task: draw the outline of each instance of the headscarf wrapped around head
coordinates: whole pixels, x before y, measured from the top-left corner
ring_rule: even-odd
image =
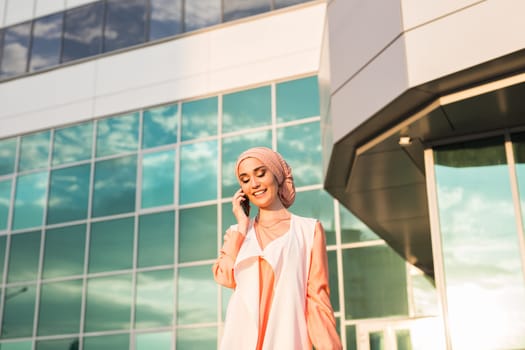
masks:
[[[264,164],[274,176],[278,184],[278,195],[283,205],[287,208],[291,206],[295,199],[295,188],[292,174],[292,170],[280,154],[266,147],[256,147],[247,150],[238,157],[235,168],[235,174],[237,179],[239,179],[239,166],[241,162],[247,158],[256,158]]]

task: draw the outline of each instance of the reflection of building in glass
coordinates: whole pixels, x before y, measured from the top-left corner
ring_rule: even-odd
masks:
[[[508,349],[525,347],[524,241],[519,191],[524,184],[525,142],[521,132],[522,44],[509,33],[520,11],[491,1],[456,4],[396,3],[360,6],[345,1],[135,0],[0,0],[0,350],[121,350],[216,349],[230,292],[215,285],[210,271],[225,229],[232,223],[230,196],[238,187],[232,168],[240,151],[259,144],[279,150],[293,167],[298,193],[292,212],[319,218],[326,229],[332,300],[345,349]],[[485,44],[473,39],[455,41],[481,31],[485,13],[507,18]]]

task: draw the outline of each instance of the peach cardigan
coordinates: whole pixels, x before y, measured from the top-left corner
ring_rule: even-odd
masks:
[[[301,251],[310,252],[309,256],[298,257],[306,263],[306,291],[305,306],[291,307],[298,312],[304,312],[305,316],[301,315],[296,319],[305,318],[304,322],[299,322],[295,327],[299,338],[307,338],[296,340],[294,348],[311,348],[312,343],[317,350],[338,350],[342,348],[335,326],[335,321],[329,297],[328,274],[328,269],[324,231],[321,224],[312,219],[304,218],[292,215],[290,230],[283,236],[291,234],[303,234],[306,250]],[[225,287],[237,289],[237,283],[235,277],[239,262],[237,258],[242,246],[251,244],[246,242],[255,237],[260,255],[255,257],[258,264],[250,263],[256,268],[252,270],[252,276],[245,280],[247,285],[258,288],[258,305],[247,305],[258,317],[256,334],[251,335],[247,329],[239,330],[238,337],[247,339],[250,348],[258,350],[264,349],[265,336],[274,337],[282,330],[274,325],[269,325],[272,319],[270,315],[274,302],[280,303],[279,282],[275,280],[275,276],[281,274],[282,265],[278,264],[274,266],[280,270],[275,272],[269,257],[262,257],[270,243],[279,246],[286,244],[278,241],[289,241],[289,239],[278,237],[263,246],[260,239],[253,228],[253,219],[246,237],[238,232],[234,224],[226,233],[219,257],[212,267],[215,280]],[[284,322],[282,308],[278,308],[281,314],[277,319]],[[266,348],[271,343],[279,340],[267,339]],[[299,227],[299,231],[314,231],[312,232],[295,232],[292,227]],[[307,223],[307,225],[294,225],[294,222]],[[243,322],[239,322],[236,327],[244,327]],[[291,286],[285,285],[280,288],[287,290]],[[301,276],[299,267],[296,274]],[[289,283],[284,279],[280,284]],[[245,264],[251,259],[244,259]],[[305,323],[303,330],[300,323]],[[301,303],[301,299],[294,302]],[[312,229],[303,229],[310,226]],[[275,250],[280,248],[270,247]],[[284,257],[288,260],[292,257]],[[285,339],[289,342],[294,340]]]

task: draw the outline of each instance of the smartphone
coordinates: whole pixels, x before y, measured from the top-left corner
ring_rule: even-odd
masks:
[[[244,197],[245,198],[242,202],[241,200],[241,205],[246,216],[249,216],[250,210],[250,206],[248,198],[245,194]]]

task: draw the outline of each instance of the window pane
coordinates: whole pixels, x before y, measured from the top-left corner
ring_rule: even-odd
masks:
[[[15,162],[17,142],[17,138],[11,138],[9,139],[0,140],[0,175],[3,175],[13,173],[15,168]]]
[[[8,277],[7,279],[9,283],[23,281],[31,281],[37,279],[39,259],[40,254],[41,234],[40,230],[34,232],[11,235],[10,250],[8,268]]]
[[[224,22],[229,21],[250,16],[269,11],[271,10],[271,5],[270,0],[254,0],[250,1],[240,0],[224,0]]]
[[[3,350],[32,350],[32,341],[19,341],[15,342],[9,342],[1,343],[0,345],[0,349]]]
[[[518,184],[518,190],[520,195],[521,209],[522,213],[522,217],[525,217],[525,153],[525,133],[518,134],[511,135],[513,146],[513,151],[516,165],[515,166]],[[525,226],[525,221],[523,223]]]
[[[80,330],[80,322],[83,279],[42,284],[40,295],[40,304],[38,318],[38,335],[48,335],[59,334],[78,333]],[[68,344],[72,344],[70,340]],[[66,346],[65,350],[69,349]]]
[[[379,331],[375,332],[370,332],[369,335],[370,350],[385,350],[385,342],[384,335],[383,331]]]
[[[271,125],[271,90],[270,86],[265,86],[257,88],[229,94],[223,96],[223,120],[222,131],[226,133],[260,126]]]
[[[171,326],[173,323],[173,318],[174,302],[173,298],[174,292],[174,281],[173,283],[174,273],[173,269],[154,271],[137,273],[137,284],[135,318],[135,328],[150,328],[166,326]],[[153,346],[149,349],[159,349]]]
[[[22,74],[26,72],[31,33],[31,22],[21,23],[4,29],[3,54],[0,67],[0,78],[6,78]]]
[[[64,38],[62,58],[62,62],[66,62],[95,55],[100,53],[102,49],[102,30],[104,11],[104,1],[98,1],[87,5],[67,10],[65,13]]]
[[[154,333],[136,334],[136,345],[135,350],[149,350],[153,349],[158,350],[170,350],[172,347],[172,343],[173,333],[169,332],[165,332],[161,333]]]
[[[350,212],[341,204],[340,207],[341,243],[350,243],[368,241],[381,239],[361,221]]]
[[[436,289],[435,280],[424,273],[413,265],[410,265],[410,277],[412,293],[412,297],[414,306],[414,314],[417,316],[429,316],[440,315],[440,311],[438,301],[438,293]]]
[[[44,17],[39,18],[34,21],[30,56],[29,71],[36,71],[41,69],[55,66],[60,63],[60,57],[62,36],[63,18],[63,13],[61,12]]]
[[[456,144],[435,149],[435,170],[446,289],[452,344],[453,348],[525,348],[525,289],[511,187],[503,137]],[[509,322],[515,326],[505,327]]]
[[[5,289],[5,293],[4,308],[2,326],[2,338],[32,337],[36,293],[36,289],[34,285],[29,286],[24,286],[10,287]]]
[[[335,223],[333,205],[333,198],[328,193],[323,190],[315,190],[311,191],[301,192],[296,193],[296,198],[294,203],[291,208],[292,211],[298,215],[314,218],[320,221],[325,231],[327,245],[331,245],[336,243],[335,238]]]
[[[184,30],[187,32],[214,25],[221,22],[221,0],[201,0],[197,1],[185,1],[185,26]]]
[[[85,322],[85,331],[89,332],[109,330],[128,330],[130,325],[130,314],[132,297],[132,281],[131,274],[113,276],[89,279],[87,286],[87,296]]]
[[[57,165],[74,162],[90,159],[92,154],[92,141],[93,125],[92,122],[55,130],[54,134],[53,149],[53,155],[52,164]]]
[[[46,189],[48,181],[48,172],[43,172],[39,173],[34,173],[27,175],[20,176],[17,178],[14,213],[13,224],[13,229],[20,229],[41,226],[43,223],[42,217],[43,218]]]
[[[216,239],[217,233],[217,207],[213,205],[209,206],[180,210],[179,241],[179,262],[186,262],[199,260],[212,259],[216,257],[217,253],[217,243]]]
[[[3,235],[5,236],[0,236],[0,283],[4,283],[4,267],[6,248],[7,240],[7,236]],[[1,292],[0,294],[0,299],[1,297]]]
[[[245,134],[223,139],[222,146],[222,197],[227,198],[233,196],[240,186],[238,181],[235,176],[235,166],[238,156],[247,149],[254,147],[262,146],[272,148],[272,135],[271,130]]]
[[[206,327],[204,328],[188,328],[178,329],[176,339],[176,348],[180,349],[205,350],[214,349],[217,347],[217,327]]]
[[[277,133],[278,147],[279,152],[292,168],[293,172],[294,182],[297,187],[302,186],[322,183],[322,161],[320,127],[319,122],[315,122],[292,126],[278,129]]]
[[[44,253],[43,278],[45,279],[57,277],[79,275],[83,273],[84,269],[85,242],[86,230],[86,225],[77,225],[73,226],[63,227],[52,229],[48,229],[45,234],[45,248]]]
[[[100,120],[97,123],[97,131],[96,156],[99,157],[135,151],[137,150],[138,140],[139,112]]]
[[[127,47],[145,42],[145,31],[147,7],[147,0],[107,0],[106,5],[106,16],[104,34],[104,51],[107,52]]]
[[[134,217],[126,218],[92,223],[91,227],[90,238],[89,263],[89,272],[93,273],[131,268],[133,259]]]
[[[178,288],[177,301],[177,320],[178,324],[186,324],[210,322],[216,322],[217,316],[217,292],[218,288],[210,272],[211,266],[209,265],[186,267],[179,269],[177,284]],[[214,347],[217,345],[214,342]]]
[[[49,340],[39,341],[36,342],[36,350],[78,350],[79,343],[78,339],[74,338],[70,338],[68,339]]]
[[[168,212],[156,213],[152,214],[142,215],[139,218],[138,245],[138,256],[137,267],[145,267],[174,264],[174,248],[175,216],[173,211]]]
[[[137,160],[136,156],[130,156],[102,161],[95,163],[95,174],[93,196],[93,207],[92,216],[97,217],[122,213],[131,212],[135,210],[136,167]]]
[[[164,106],[146,110],[143,113],[143,131],[142,148],[150,148],[163,145],[172,144],[177,142],[177,132],[178,124],[177,120],[178,108],[178,104],[173,104],[175,105]]]
[[[338,284],[337,261],[337,256],[336,251],[329,251],[327,252],[329,271],[329,276],[330,296],[330,300],[333,308],[335,312],[340,311],[339,296]]]
[[[276,85],[276,97],[277,119],[278,122],[286,122],[314,116],[319,116],[320,112],[319,101],[319,93],[317,77],[310,77],[282,83]]]
[[[151,0],[150,9],[151,13],[150,17],[149,40],[153,40],[178,34],[182,32],[182,0]]]
[[[174,203],[174,189],[175,167],[175,150],[168,150],[160,152],[144,154],[142,162],[142,180],[141,203],[141,208],[149,208],[157,206],[168,205]]]
[[[19,167],[19,171],[32,170],[32,169],[43,168],[48,166],[50,138],[50,131],[44,131],[46,132],[37,133],[24,136],[21,139],[21,150]]]
[[[405,264],[404,260],[388,246],[376,246],[348,249],[342,250],[343,260],[343,274],[344,278],[346,319],[353,319],[408,315],[407,290]]]
[[[218,156],[217,145],[217,141],[210,141],[185,145],[181,146],[180,184],[180,204],[216,199],[217,197],[217,162]]]
[[[98,336],[94,336],[84,337],[83,344],[83,349],[86,350],[129,350],[129,334],[117,334],[119,335]]]
[[[228,228],[232,225],[237,223],[237,222],[232,212],[232,204],[233,203],[229,202],[228,203],[224,203],[222,206],[222,223],[221,236],[224,236],[225,233]]]
[[[90,177],[91,163],[78,166],[54,170],[51,172],[50,187],[48,202],[47,219],[47,224],[52,224],[77,220],[86,219],[88,211],[88,206]]]
[[[11,196],[12,180],[8,179],[0,182],[0,231],[8,229],[9,209],[11,201]]]
[[[212,97],[210,98],[187,102],[182,104],[182,141],[203,137],[217,135],[217,124],[218,102],[218,97]]]
[[[399,329],[401,330],[396,330],[396,341],[397,349],[400,350],[411,350],[413,349],[412,344],[410,330],[408,329]]]
[[[357,349],[357,345],[356,326],[355,325],[345,326],[346,340],[346,349],[349,350],[359,350]]]
[[[275,7],[277,8],[281,8],[297,4],[310,1],[311,0],[274,0],[275,2]]]

